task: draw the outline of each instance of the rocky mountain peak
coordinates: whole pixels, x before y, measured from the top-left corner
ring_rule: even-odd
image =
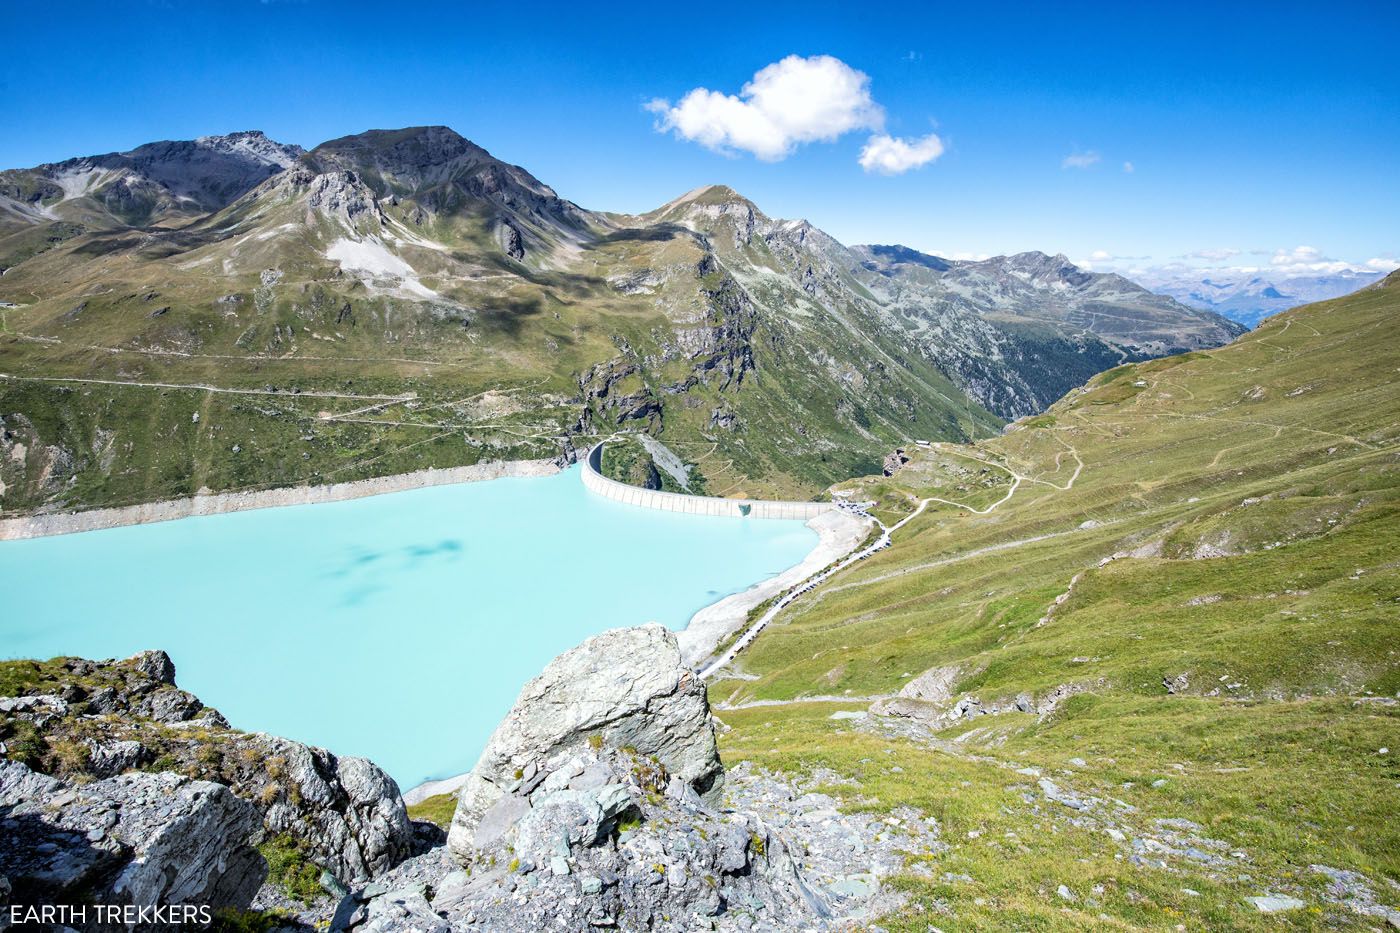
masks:
[[[507,253],[519,259],[528,245],[530,250],[544,249],[552,239],[571,237],[588,224],[587,214],[522,168],[500,160],[446,126],[425,126],[391,130],[372,130],[323,143],[304,156],[301,162],[316,173],[351,172],[381,198],[409,198],[430,214],[493,214],[498,235],[511,239],[504,227],[509,226],[521,241],[519,249]]]
[[[536,196],[558,198],[554,191],[522,168],[505,163],[446,126],[423,126],[392,130],[372,130],[322,143],[305,156],[304,161],[321,174],[331,170],[356,171],[383,194],[411,195],[452,181],[463,182],[488,194],[515,187]]]
[[[270,138],[261,130],[249,130],[220,135],[209,135],[196,138],[193,143],[196,147],[243,158],[249,161],[285,169],[294,164],[306,152],[300,145],[281,143]]]
[[[308,154],[308,161],[315,163],[335,163],[344,168],[365,167],[371,164],[383,170],[402,175],[422,172],[462,159],[492,162],[496,161],[489,153],[446,126],[437,125],[388,130],[371,130],[342,137],[322,143]]]
[[[902,245],[894,244],[892,245],[872,245],[853,247],[855,251],[878,265],[883,264],[904,264],[920,266],[936,271],[946,271],[952,267],[949,261],[937,256],[924,253]]]
[[[164,216],[221,209],[272,176],[294,164],[304,151],[301,147],[276,142],[260,131],[246,131],[223,135],[205,136],[190,140],[148,142],[129,151],[87,156],[4,173],[15,180],[11,197],[33,190],[43,200],[60,202],[90,197],[122,222],[137,225],[153,222]],[[36,219],[55,219],[49,214]]]
[[[656,209],[651,214],[658,217],[677,216],[700,209],[709,209],[709,213],[720,213],[738,209],[762,216],[754,203],[727,185],[717,184],[709,184],[693,189]]]
[[[1093,274],[1086,272],[1075,265],[1063,254],[1048,255],[1039,251],[1028,251],[1009,256],[992,258],[986,261],[987,265],[999,268],[1003,271],[1040,285],[1053,285],[1059,283],[1074,287],[1081,287],[1093,281]]]

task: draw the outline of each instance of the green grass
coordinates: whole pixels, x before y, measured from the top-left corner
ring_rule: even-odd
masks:
[[[1242,900],[1261,892],[1262,882],[1224,878],[1187,860],[1174,859],[1172,872],[1133,866],[1116,857],[1125,850],[1104,832],[1073,826],[1070,810],[1024,797],[1035,781],[997,763],[1040,767],[1053,776],[1074,756],[1088,761],[1070,780],[1077,792],[1122,800],[1139,810],[1118,817],[1129,838],[1153,833],[1152,819],[1182,816],[1202,825],[1204,837],[1225,839],[1250,854],[1250,877],[1272,876],[1295,883],[1315,899],[1320,895],[1309,864],[1352,865],[1370,873],[1393,876],[1398,838],[1388,814],[1396,772],[1376,763],[1373,744],[1396,729],[1395,716],[1350,717],[1348,704],[1318,700],[1310,709],[1289,705],[1222,711],[1195,699],[1173,700],[1165,711],[1097,696],[1074,701],[1055,720],[1014,731],[991,760],[980,747],[944,749],[873,734],[827,719],[838,706],[823,704],[727,711],[721,717],[733,729],[721,742],[726,761],[749,760],[764,767],[792,772],[828,768],[859,781],[822,788],[854,809],[883,812],[910,805],[937,819],[947,851],[905,853],[908,865],[926,864],[935,872],[932,880],[910,873],[896,882],[913,896],[909,908],[880,922],[898,930],[924,930],[927,922],[944,929],[1170,929],[1178,922],[1205,929],[1277,929],[1280,924],[1302,929],[1357,925],[1358,919],[1332,909],[1264,919]],[[1300,714],[1332,725],[1324,736],[1315,736]],[[1055,892],[1064,883],[1081,900],[1068,906]],[[1360,759],[1373,762],[1359,777],[1352,770]],[[1198,761],[1199,749],[1210,748],[1211,756]],[[946,740],[971,727],[947,730]]]
[[[269,871],[267,881],[277,887],[287,896],[306,904],[310,904],[324,895],[320,880],[322,869],[311,861],[303,842],[284,834],[270,838],[257,847],[267,863]]]
[[[1366,921],[1325,901],[1313,863],[1363,872],[1383,903],[1397,900],[1386,882],[1399,881],[1400,715],[1380,700],[1400,695],[1400,565],[1394,551],[1400,499],[1400,351],[1379,335],[1400,310],[1400,286],[1392,285],[1281,315],[1227,348],[1120,367],[1007,434],[963,453],[1015,469],[1026,478],[1010,501],[984,517],[936,504],[901,530],[893,548],[852,568],[794,604],[739,659],[746,676],[713,684],[714,694],[732,703],[845,693],[859,709],[932,667],[956,666],[955,697],[975,696],[988,706],[1029,694],[1042,705],[1055,688],[1081,690],[1047,717],[1011,712],[892,737],[826,719],[834,707],[811,703],[724,711],[726,757],[799,772],[825,766],[860,782],[831,790],[857,806],[884,808],[910,802],[941,820],[951,852],[920,855],[934,875],[901,880],[914,898],[908,910],[887,920],[892,929],[1164,929],[1365,928]],[[1078,791],[1135,805],[1129,828],[1150,835],[1155,818],[1188,818],[1249,855],[1248,881],[1179,864],[1170,871],[1126,865],[1116,842],[1057,819],[1052,805],[1027,803],[1014,767],[1033,766],[1053,775],[1075,757],[1087,760],[1066,779]],[[996,500],[1000,486],[979,488],[951,469],[955,450],[911,450],[914,461],[894,476],[842,484],[894,516],[930,494],[970,504]],[[1295,891],[1309,909],[1265,920],[1241,900],[1268,890]],[[1068,903],[1054,893],[1063,882],[1079,897]]]
[[[411,805],[407,808],[409,817],[414,820],[426,821],[431,822],[444,829],[449,828],[457,805],[456,797],[449,793],[429,797],[418,803]]]
[[[467,209],[432,215],[420,229],[447,248],[412,253],[425,281],[446,297],[434,306],[370,290],[324,258],[323,244],[344,231],[321,219],[294,236],[247,241],[234,255],[227,225],[252,220],[245,204],[158,238],[136,230],[97,230],[57,243],[7,271],[0,296],[21,306],[5,311],[0,343],[0,449],[1,506],[7,514],[126,505],[196,493],[342,481],[491,460],[551,457],[619,431],[650,430],[695,467],[696,487],[717,494],[806,499],[838,478],[870,472],[884,448],[910,435],[963,440],[996,431],[1001,421],[969,401],[931,362],[905,351],[862,305],[844,309],[868,336],[854,348],[844,327],[822,318],[795,324],[786,313],[798,286],[769,284],[758,301],[740,288],[727,263],[778,262],[770,255],[713,257],[689,237],[666,233],[601,238],[566,272],[501,263],[486,217]],[[655,295],[620,292],[607,278],[675,269]],[[258,228],[306,224],[302,206],[270,205]],[[406,195],[388,212],[412,225],[416,204]],[[683,327],[703,347],[678,353],[677,330]],[[414,400],[385,405],[371,396],[407,394]],[[281,281],[261,284],[262,270],[279,269]],[[234,396],[198,387],[254,391]]]

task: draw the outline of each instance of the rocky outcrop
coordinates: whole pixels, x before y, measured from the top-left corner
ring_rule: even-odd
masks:
[[[175,666],[166,653],[152,650],[122,661],[92,661],[70,658],[44,662],[13,662],[32,666],[24,678],[34,685],[26,695],[0,699],[0,752],[33,768],[74,780],[110,779],[139,768],[155,768],[222,785],[251,804],[267,834],[288,836],[304,845],[311,859],[344,884],[367,881],[411,855],[416,839],[396,783],[366,758],[338,757],[327,751],[282,738],[233,730],[223,716],[175,685]]]
[[[469,925],[494,931],[579,930],[610,928],[674,931],[814,927],[832,918],[828,897],[813,890],[803,878],[788,843],[757,815],[717,809],[721,771],[704,687],[681,662],[674,636],[658,624],[607,632],[560,656],[526,687],[462,789],[447,846],[414,858],[342,901],[331,928],[378,933],[457,930]]]
[[[15,904],[76,904],[160,906],[170,918],[172,906],[246,907],[267,875],[267,865],[250,842],[261,826],[256,808],[221,785],[170,774],[133,773],[77,786],[37,772],[18,762],[0,760],[0,880],[8,890],[6,899]],[[86,918],[89,928],[113,928],[92,914]],[[170,923],[140,923],[135,929],[167,929]]]
[[[647,930],[748,929],[765,921],[789,929],[808,927],[830,914],[825,902],[801,878],[786,843],[763,821],[748,813],[724,814],[706,804],[686,781],[668,774],[655,758],[606,745],[576,750],[551,770],[536,770],[487,811],[467,849],[470,872],[438,850],[405,863],[376,884],[341,903],[334,928],[361,931],[449,931],[471,924],[491,931],[586,930],[598,927]]]
[[[396,783],[372,761],[356,757],[338,757],[328,751],[274,736],[251,735],[249,745],[263,754],[266,762],[282,762],[274,781],[261,786],[281,792],[263,811],[264,826],[273,833],[284,833],[307,842],[315,861],[345,883],[367,880],[381,874],[410,854],[415,837]]]
[[[523,240],[519,230],[506,221],[499,225],[497,233],[502,250],[509,257],[517,261],[523,261],[526,252]]]
[[[952,698],[954,689],[962,673],[962,669],[957,665],[947,665],[930,669],[911,680],[893,697],[876,701],[871,707],[871,712],[877,715],[907,716],[913,718],[927,717],[946,706]]]
[[[886,455],[883,460],[882,467],[883,475],[887,477],[895,475],[900,470],[908,463],[910,462],[910,458],[902,448],[897,448],[893,452]]]
[[[1051,715],[1064,700],[1072,696],[1104,687],[1107,682],[1101,679],[1091,682],[1061,684],[1039,695],[1024,691],[987,701],[969,694],[958,695],[955,689],[958,683],[977,671],[964,670],[960,665],[949,665],[930,669],[907,683],[896,695],[876,700],[868,710],[876,716],[902,718],[929,723],[947,723],[1006,713],[1033,714],[1043,719]],[[1087,662],[1089,658],[1074,658],[1075,662]]]
[[[461,790],[449,837],[449,846],[460,859],[471,860],[477,848],[474,842],[485,816],[501,801],[589,747],[626,748],[651,759],[695,793],[714,797],[723,777],[703,683],[682,663],[674,635],[654,622],[641,627],[608,631],[559,656],[522,690],[514,708],[497,729]]]

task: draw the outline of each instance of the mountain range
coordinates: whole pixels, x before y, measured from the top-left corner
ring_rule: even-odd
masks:
[[[1343,296],[1382,279],[1385,273],[1353,269],[1299,273],[1274,273],[1270,270],[1249,268],[1198,269],[1181,266],[1165,266],[1131,273],[1133,280],[1145,287],[1196,309],[1212,311],[1251,328],[1255,327],[1266,317],[1305,304]]]
[[[658,437],[687,464],[695,487],[722,494],[809,495],[837,478],[871,471],[890,446],[915,438],[965,440],[994,433],[1005,420],[1038,411],[1090,376],[1117,363],[1216,346],[1243,331],[1227,319],[1040,252],[958,263],[895,246],[845,246],[804,220],[774,220],[728,187],[701,187],[647,214],[629,215],[584,209],[444,126],[362,132],[303,150],[250,131],[0,172],[0,414],[10,455],[0,473],[5,509],[46,510],[129,503],[212,490],[348,479],[484,460],[570,455],[576,441],[636,428]]]

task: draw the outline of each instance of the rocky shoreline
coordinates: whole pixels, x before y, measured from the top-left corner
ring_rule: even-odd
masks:
[[[420,471],[317,486],[294,486],[269,489],[215,493],[203,492],[194,496],[137,505],[60,513],[27,515],[0,519],[0,541],[26,539],[264,508],[334,502],[427,487],[485,481],[509,477],[542,477],[559,472],[565,464],[558,458],[514,461],[493,461],[464,466]]]

